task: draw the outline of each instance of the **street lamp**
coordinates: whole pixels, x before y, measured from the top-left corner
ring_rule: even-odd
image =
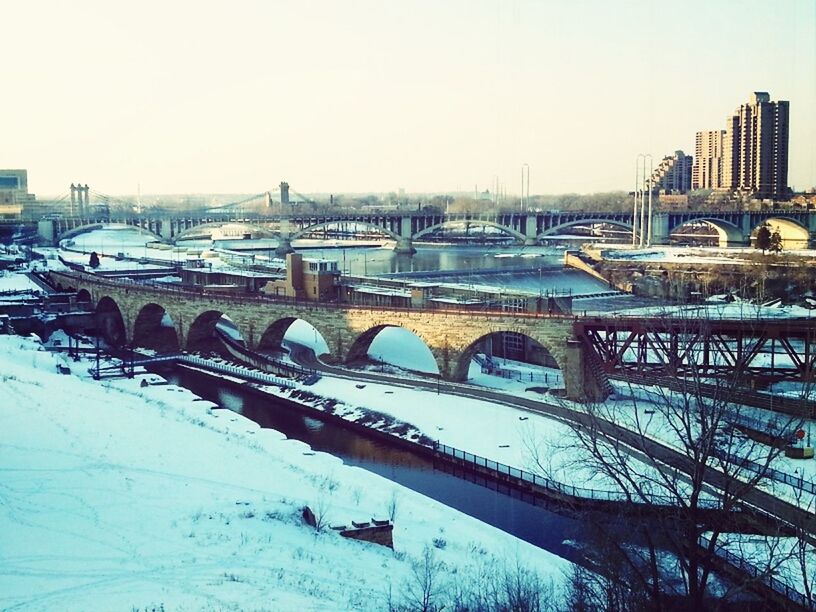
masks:
[[[530,171],[530,164],[524,163],[521,168],[521,190],[520,209],[523,213],[525,209],[525,201],[526,203],[526,208],[529,208],[529,193]],[[526,198],[525,195],[525,168],[526,170]]]
[[[651,240],[651,208],[652,204],[651,181],[652,159],[651,154],[641,154],[636,157],[636,175],[634,195],[633,218],[632,247],[637,247],[639,242],[640,247],[644,246],[646,239],[646,187],[647,183],[646,172],[646,159],[648,158],[650,167],[649,186],[649,214],[648,225],[649,243]],[[640,213],[638,213],[638,201],[640,198]]]

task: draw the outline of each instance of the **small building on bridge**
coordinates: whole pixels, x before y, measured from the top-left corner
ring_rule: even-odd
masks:
[[[339,295],[340,275],[336,261],[320,259],[304,259],[300,253],[289,253],[286,257],[286,277],[271,279],[260,288],[263,293],[276,296],[289,297],[300,300],[319,301],[336,301]]]

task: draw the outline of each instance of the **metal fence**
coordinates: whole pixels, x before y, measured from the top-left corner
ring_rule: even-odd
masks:
[[[566,484],[523,470],[470,453],[435,441],[434,449],[444,455],[463,462],[477,468],[483,468],[499,475],[504,475],[558,494],[575,498],[614,502],[627,502],[660,506],[676,506],[677,499],[671,496],[646,493],[640,493],[636,495],[630,495],[622,491],[612,491],[578,487]],[[700,500],[702,507],[715,508],[719,506],[717,500]]]
[[[190,355],[182,355],[177,358],[179,362],[197,366],[222,373],[229,374],[264,384],[271,384],[286,388],[293,388],[294,384],[291,381],[252,369],[234,365],[216,362],[196,356]]]
[[[741,557],[732,553],[719,545],[714,545],[713,550],[715,555],[729,564],[742,571],[759,580],[775,592],[798,605],[809,610],[810,606],[808,598],[797,590],[771,575],[767,571],[763,571]],[[711,539],[702,534],[697,543],[704,548],[708,548],[711,544]]]
[[[722,460],[737,466],[741,466],[757,474],[765,475],[770,479],[789,485],[802,491],[816,495],[816,484],[812,481],[806,480],[800,476],[796,476],[759,463],[744,457],[738,457],[724,451],[718,451],[714,450],[712,454]]]

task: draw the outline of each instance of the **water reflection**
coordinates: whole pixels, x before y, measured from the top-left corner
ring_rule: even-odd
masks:
[[[343,459],[346,464],[366,469],[437,500],[562,557],[574,560],[574,549],[563,542],[566,540],[576,540],[580,531],[578,521],[514,498],[508,494],[481,485],[435,469],[431,461],[362,436],[347,429],[300,414],[273,399],[260,398],[238,390],[219,387],[211,378],[198,373],[180,370],[165,376],[173,383],[187,387],[198,395],[244,415],[265,428],[271,428],[310,445],[313,449],[330,453]]]

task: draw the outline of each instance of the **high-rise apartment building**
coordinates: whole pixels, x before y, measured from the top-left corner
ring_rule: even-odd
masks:
[[[789,128],[789,101],[771,102],[768,92],[754,92],[748,103],[741,105],[727,121],[724,149],[724,165],[723,188],[735,190],[763,198],[782,198],[787,196],[789,190],[787,183]]]
[[[692,189],[720,189],[736,191],[759,198],[785,198],[788,193],[787,177],[788,163],[789,101],[771,102],[768,92],[754,92],[748,103],[742,105],[726,120],[726,130],[698,132],[696,136],[695,159],[692,180]]]
[[[653,189],[669,192],[685,193],[691,189],[693,164],[692,165],[693,157],[687,155],[681,150],[677,150],[674,155],[664,157],[652,175],[652,181]]]
[[[719,130],[697,132],[695,142],[695,156],[692,171],[692,189],[717,189],[722,187],[723,165],[723,148],[725,131]]]

